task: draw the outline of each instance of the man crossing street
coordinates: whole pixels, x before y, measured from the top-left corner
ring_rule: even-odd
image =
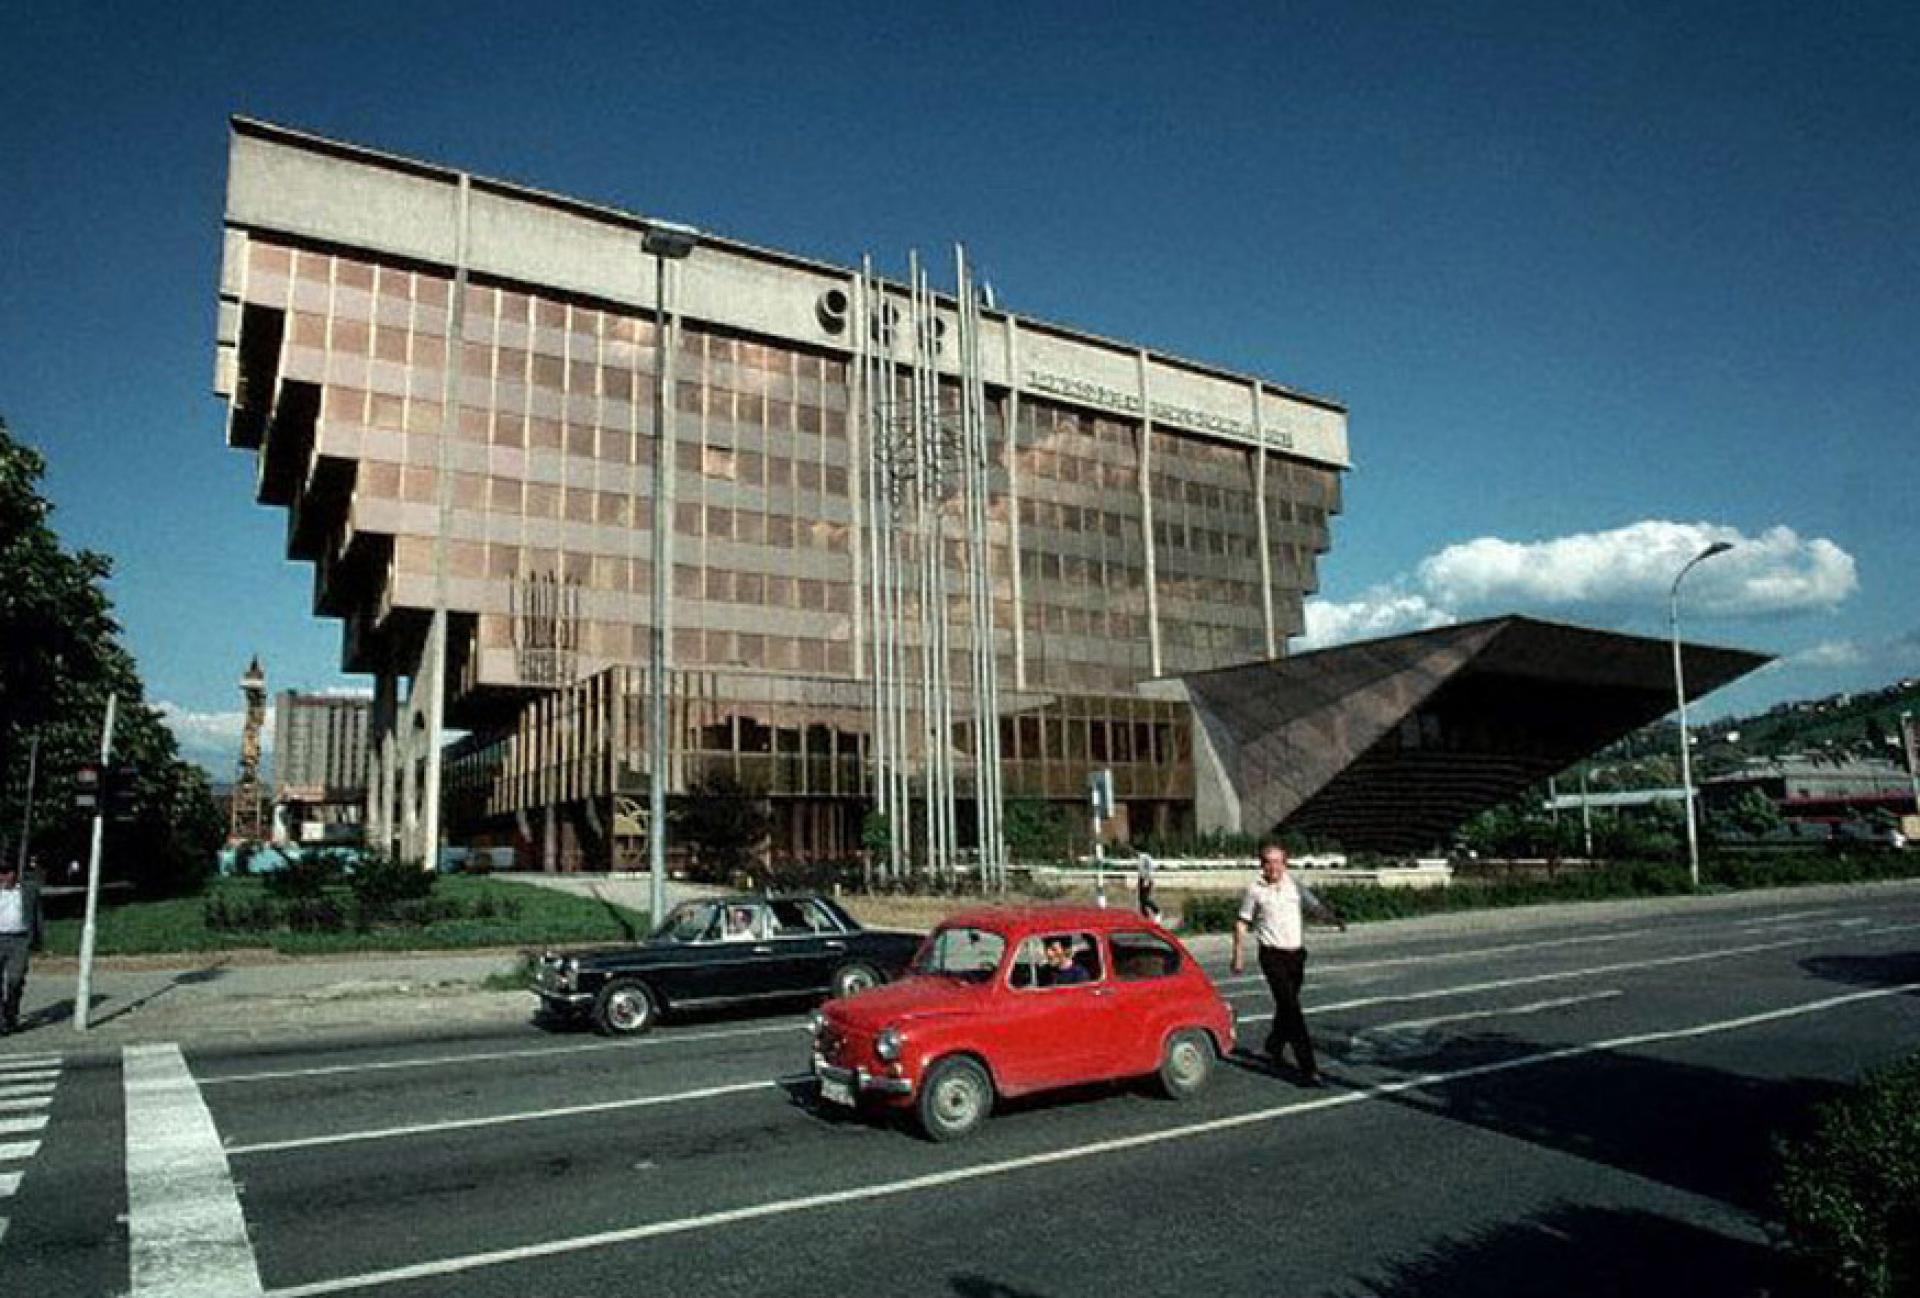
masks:
[[[1275,1010],[1265,1049],[1273,1064],[1279,1065],[1284,1047],[1291,1045],[1303,1086],[1324,1086],[1300,1003],[1306,961],[1303,908],[1335,922],[1344,932],[1345,924],[1288,872],[1288,853],[1282,845],[1271,841],[1262,844],[1259,852],[1260,876],[1244,893],[1233,931],[1231,969],[1236,975],[1242,971],[1245,940],[1251,930],[1257,943],[1259,963],[1274,1000]]]

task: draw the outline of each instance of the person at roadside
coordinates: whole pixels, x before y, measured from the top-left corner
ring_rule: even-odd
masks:
[[[1071,938],[1065,935],[1050,935],[1043,940],[1043,965],[1040,982],[1042,986],[1067,986],[1091,981],[1091,974],[1073,960]]]
[[[1231,969],[1236,975],[1242,971],[1244,948],[1250,931],[1256,940],[1260,966],[1274,1000],[1275,1011],[1264,1049],[1274,1065],[1280,1064],[1284,1047],[1291,1046],[1303,1086],[1324,1086],[1300,1003],[1306,960],[1303,911],[1337,924],[1344,931],[1344,922],[1289,873],[1286,848],[1270,841],[1259,849],[1260,877],[1247,888],[1237,914],[1232,937]]]
[[[1136,891],[1139,912],[1143,917],[1158,921],[1161,913],[1154,896],[1156,862],[1150,855],[1139,851],[1136,855]]]
[[[40,949],[43,939],[43,924],[39,883],[33,879],[22,879],[16,861],[0,862],[0,1036],[18,1031],[20,1005],[28,970],[30,952]]]

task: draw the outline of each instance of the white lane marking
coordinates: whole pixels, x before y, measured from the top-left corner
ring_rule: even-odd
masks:
[[[48,1107],[53,1099],[50,1093],[34,1096],[7,1098],[0,1098],[0,1112],[19,1111]]]
[[[226,1146],[229,1158],[437,1133],[686,1102],[775,1087],[799,1079],[785,1078],[729,1084],[620,1100],[511,1113],[490,1117],[462,1119]],[[1598,967],[1363,999],[1310,1007],[1305,1012],[1315,1014],[1376,1004],[1464,995],[1540,981],[1560,980],[1622,969],[1647,967],[1650,962]],[[1436,1025],[1475,1018],[1538,1012],[1621,995],[1617,990],[1543,1001],[1516,1007],[1497,1007],[1435,1018],[1383,1025],[1360,1034]],[[1781,942],[1666,958],[1670,961],[1721,958],[1794,943]],[[1241,1023],[1270,1020],[1270,1014],[1237,1015]]]
[[[263,1289],[230,1171],[209,1111],[176,1044],[125,1046],[123,1054],[131,1292],[134,1298],[255,1298]]]
[[[45,1115],[28,1117],[0,1119],[0,1135],[14,1135],[27,1134],[41,1130],[47,1125],[48,1119]]]
[[[0,1216],[0,1244],[3,1244],[9,1223],[7,1218]]]
[[[20,1071],[8,1074],[0,1074],[0,1083],[9,1086],[54,1082],[58,1080],[59,1069],[43,1069],[31,1071]]]
[[[35,1141],[0,1143],[0,1162],[23,1161],[32,1158],[40,1147],[41,1141]]]
[[[55,1089],[55,1082],[50,1082],[13,1085],[0,1085],[0,1100],[52,1095]]]
[[[775,1088],[786,1082],[810,1080],[810,1074],[805,1078],[789,1078],[720,1085],[693,1090],[549,1109],[517,1112],[490,1117],[446,1121],[231,1146],[226,1151],[231,1157],[478,1128],[671,1104]]]
[[[1658,967],[1713,960],[1816,943],[1838,935],[1807,936],[1710,951],[1523,976],[1515,978],[1361,998],[1304,1007],[1303,1013],[1308,1016],[1377,1005],[1429,1000],[1610,973],[1632,973]],[[1849,938],[1881,936],[1920,928],[1920,923],[1887,926],[1850,933]],[[1272,1013],[1236,1014],[1237,1022],[1256,1022],[1272,1018]],[[1258,992],[1232,994],[1251,995]]]
[[[1735,1018],[1569,1046],[1528,1056],[1413,1077],[1215,1119],[904,1179],[723,1210],[513,1248],[490,1251],[272,1290],[265,1298],[304,1298],[455,1274],[493,1266],[596,1249],[846,1204],[890,1198],[950,1185],[1195,1138],[1477,1077],[1544,1065],[1592,1054],[1731,1031],[1847,1005],[1920,990],[1920,982],[1864,991]]]
[[[1501,1017],[1528,1015],[1619,997],[1625,993],[1618,989],[1608,989],[1592,993],[1539,1001],[1517,1006],[1464,1012],[1413,1020],[1404,1020],[1365,1028],[1353,1034],[1341,1059],[1349,1065],[1376,1063],[1424,1050],[1436,1034],[1433,1029],[1456,1023]]]
[[[0,1173],[0,1198],[11,1197],[17,1190],[22,1178],[22,1173],[14,1172],[12,1173]]]
[[[600,1042],[584,1045],[415,1057],[367,1063],[211,1076],[200,1079],[203,1086],[285,1080],[365,1072],[438,1067],[497,1060],[528,1059],[545,1060],[566,1054],[621,1050],[807,1030],[805,1020],[788,1020],[775,1024],[739,1029],[661,1034],[632,1041]]]
[[[1684,937],[1726,930],[1743,931],[1748,925],[1741,922],[1728,923],[1706,921],[1506,944],[1489,947],[1468,947],[1450,951],[1350,962],[1331,960],[1315,963],[1314,967],[1319,977],[1352,971],[1475,959],[1524,951],[1553,949],[1565,946],[1613,943],[1637,938]],[[1263,981],[1258,973],[1243,975],[1226,975],[1215,979],[1217,985]],[[1836,916],[1843,912],[1805,912],[1792,918],[1797,920],[1806,916],[1821,914]],[[1843,924],[1866,923],[1870,920],[1828,920]]]

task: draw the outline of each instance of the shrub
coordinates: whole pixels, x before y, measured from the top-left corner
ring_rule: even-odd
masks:
[[[1850,1095],[1817,1107],[1811,1133],[1778,1145],[1781,1167],[1776,1192],[1786,1244],[1822,1292],[1869,1298],[1888,1298],[1920,1288],[1920,1055],[1915,1055],[1870,1077]]]
[[[294,856],[283,869],[263,874],[265,886],[269,894],[282,899],[315,899],[321,897],[329,887],[337,886],[345,877],[345,859],[335,853],[324,852]],[[258,859],[250,863],[257,868]]]
[[[346,914],[333,898],[322,896],[313,898],[296,898],[287,902],[283,913],[286,927],[293,932],[320,933],[334,933],[346,931],[347,925]]]
[[[369,853],[362,857],[347,880],[355,899],[363,910],[379,914],[399,902],[423,899],[432,894],[436,880],[435,873],[424,869],[416,862],[408,862],[383,853]]]
[[[1206,933],[1231,931],[1236,916],[1240,899],[1238,894],[1203,894],[1188,896],[1182,903],[1180,915],[1181,931],[1189,933]]]
[[[1083,829],[1080,821],[1063,805],[1035,798],[1008,799],[1004,807],[1003,836],[1010,858],[1016,861],[1060,861],[1071,857],[1082,844]]]

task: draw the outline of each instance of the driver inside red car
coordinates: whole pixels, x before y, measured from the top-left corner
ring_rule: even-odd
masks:
[[[1062,986],[1082,983],[1092,980],[1088,970],[1073,961],[1072,940],[1068,934],[1047,935],[1043,943],[1044,964],[1040,972],[1040,986]]]

